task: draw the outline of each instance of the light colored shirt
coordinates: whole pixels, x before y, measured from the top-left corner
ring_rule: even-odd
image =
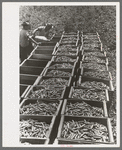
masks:
[[[41,42],[44,41],[48,41],[48,39],[44,36],[35,36],[35,39]]]
[[[29,42],[27,34],[28,34],[28,30],[22,29],[20,32],[20,40],[19,38],[20,42],[20,46],[22,47],[25,47],[29,45]]]
[[[45,36],[45,26],[41,26],[39,27],[33,31],[33,32],[35,36]]]

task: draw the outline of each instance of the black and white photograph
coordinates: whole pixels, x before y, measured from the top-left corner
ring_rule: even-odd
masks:
[[[3,40],[7,41],[6,45],[4,41],[3,48],[4,63],[3,75],[5,75],[3,83],[4,87],[3,96],[3,147],[14,146],[11,140],[14,138],[19,141],[14,145],[19,147],[92,147],[120,147],[120,104],[119,89],[119,58],[120,54],[119,44],[120,40],[119,25],[119,2],[68,2],[40,2],[38,3],[34,2],[13,3],[3,4]],[[7,139],[15,126],[16,130],[12,135],[14,135],[8,143]],[[13,17],[13,21],[10,28],[8,23]],[[12,34],[5,37],[8,30]],[[10,13],[10,15],[7,19],[4,17]],[[9,124],[11,124],[13,129],[11,131]],[[10,80],[10,84],[6,81]],[[14,12],[12,13],[12,7]]]

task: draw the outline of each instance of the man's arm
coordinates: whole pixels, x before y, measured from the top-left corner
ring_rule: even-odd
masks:
[[[28,33],[27,35],[28,39],[35,44],[38,45],[38,44],[32,37],[34,36],[30,36]]]
[[[38,29],[40,28],[37,28],[33,30],[32,34],[35,35],[36,31],[40,30]]]
[[[48,39],[44,36],[35,36],[35,39],[39,40],[40,42],[45,41],[49,41],[49,39]]]

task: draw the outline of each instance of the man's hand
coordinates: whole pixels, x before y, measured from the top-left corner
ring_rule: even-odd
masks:
[[[48,41],[50,41],[50,39],[45,40]]]
[[[54,33],[51,38],[48,40],[51,41],[55,35]]]

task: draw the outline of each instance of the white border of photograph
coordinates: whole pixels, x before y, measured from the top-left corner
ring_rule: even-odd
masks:
[[[119,76],[120,70],[120,6],[119,2],[22,2],[24,3],[16,2],[3,2],[2,5],[2,71],[2,104],[2,146],[5,147],[90,147],[97,147],[95,148],[102,147],[119,147],[120,145],[120,92],[119,94],[120,88],[120,74]],[[116,55],[116,64],[117,72],[116,78],[117,78],[116,82],[117,88],[117,144],[107,145],[53,145],[20,145],[19,142],[19,6],[23,6],[21,5],[25,5],[52,6],[64,6],[62,5],[69,6],[76,6],[76,5],[80,6],[87,5],[91,6],[96,5],[96,6],[103,5],[108,5],[113,6],[111,5],[116,5],[116,39],[117,45],[116,50],[117,48]]]

